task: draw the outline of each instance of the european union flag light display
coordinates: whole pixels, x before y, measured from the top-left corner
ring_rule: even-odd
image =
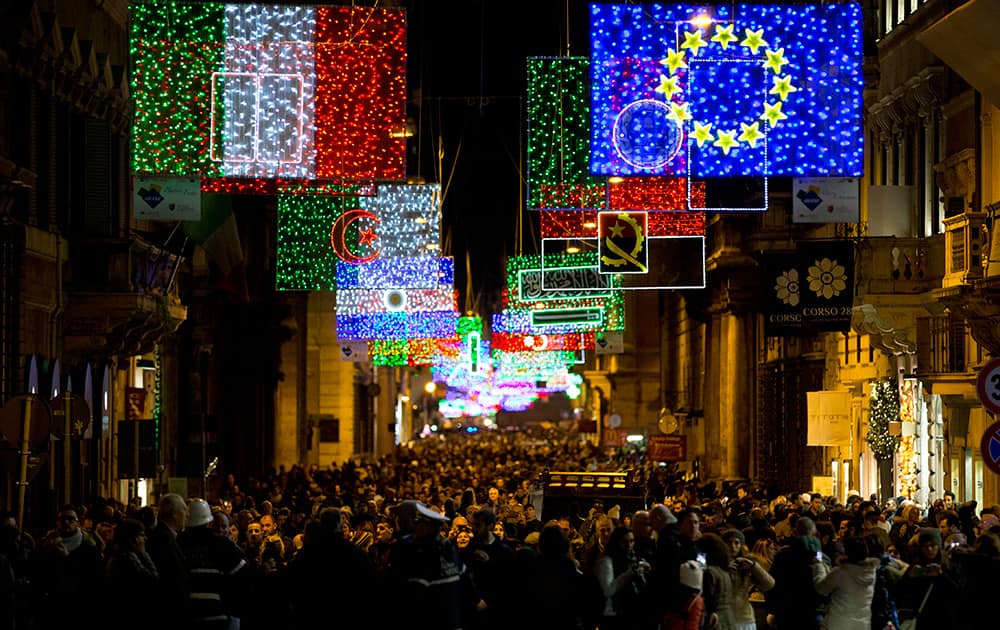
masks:
[[[691,178],[770,175],[858,176],[862,174],[861,92],[862,30],[860,5],[854,2],[817,5],[738,4],[709,6],[686,4],[591,4],[591,173],[597,175],[671,175]]]

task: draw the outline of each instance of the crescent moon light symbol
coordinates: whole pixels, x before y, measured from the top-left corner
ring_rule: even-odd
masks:
[[[353,209],[345,212],[338,217],[331,228],[330,237],[331,246],[335,254],[345,263],[357,265],[367,263],[379,256],[380,248],[374,248],[372,252],[365,256],[360,256],[350,251],[346,239],[346,233],[351,224],[360,219],[367,218],[372,219],[375,223],[380,223],[380,219],[373,213],[362,209]]]

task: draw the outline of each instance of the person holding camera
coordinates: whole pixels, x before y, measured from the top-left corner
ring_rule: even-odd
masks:
[[[628,526],[618,526],[612,531],[596,566],[596,572],[598,583],[605,598],[605,603],[599,627],[603,630],[616,630],[636,627],[643,618],[644,609],[641,605],[646,588],[650,565],[647,561],[638,558],[635,553],[635,536]]]

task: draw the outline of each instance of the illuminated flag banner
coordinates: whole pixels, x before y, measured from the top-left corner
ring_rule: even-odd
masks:
[[[613,273],[624,274],[644,274],[649,272],[647,242],[647,214],[643,212],[601,212],[598,216],[599,271],[603,274]]]
[[[527,61],[527,114],[528,208],[607,208],[606,178],[593,176],[589,173],[590,133],[590,59],[582,57],[529,57]]]
[[[620,289],[627,290],[680,289],[705,288],[706,284],[705,261],[705,237],[697,235],[685,236],[648,237],[646,244],[648,251],[648,272],[644,274],[619,274],[609,275],[601,273],[598,258],[599,243],[597,238],[557,239],[542,238],[541,262],[543,278],[547,278],[562,266],[561,259],[567,249],[581,250],[590,253],[593,273],[609,278],[620,278]],[[590,287],[579,286],[579,291],[604,291],[604,284]]]
[[[859,3],[831,3],[811,5],[738,4],[734,5],[594,4],[591,11],[591,173],[598,175],[672,175],[696,179],[707,178],[787,176],[860,176],[863,170],[861,120],[862,21]]]
[[[340,261],[336,262],[336,288],[343,289],[379,288],[383,289],[400,288],[438,288],[442,285],[454,286],[454,257],[415,257],[417,258],[376,259],[368,263],[356,265]]]
[[[598,211],[580,210],[544,210],[540,213],[540,225],[542,238],[564,239],[569,238],[598,238]],[[704,235],[705,213],[698,211],[678,211],[676,212],[649,212],[647,218],[647,235],[654,236]]]
[[[579,350],[594,349],[596,341],[594,332],[559,334],[515,334],[494,332],[491,336],[491,345],[493,349],[509,352],[527,352],[569,350],[575,351]]]
[[[361,315],[336,315],[336,333],[338,340],[351,339],[373,340],[386,339],[443,338],[454,336],[457,329],[458,312],[453,311],[439,311],[435,312],[395,312],[373,313]]]
[[[131,92],[135,99],[132,156],[134,172],[237,179],[404,179],[406,28],[404,11],[397,9],[158,0],[138,0],[130,3]],[[254,192],[252,185],[241,192]]]

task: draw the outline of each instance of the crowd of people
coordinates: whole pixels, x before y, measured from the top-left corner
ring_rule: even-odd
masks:
[[[545,628],[549,630],[851,629],[988,627],[993,615],[987,593],[1000,565],[1000,505],[981,510],[973,501],[956,505],[951,494],[924,507],[900,497],[881,503],[852,494],[844,503],[818,494],[775,493],[751,483],[728,485],[690,483],[671,477],[669,468],[644,461],[641,452],[606,451],[557,433],[489,433],[436,436],[401,446],[388,456],[317,467],[295,466],[239,481],[233,474],[219,480],[208,499],[166,494],[149,506],[104,499],[87,506],[63,505],[51,526],[29,532],[8,515],[0,525],[0,630],[69,627],[296,628],[332,626],[342,619],[361,619],[370,626],[444,629]],[[553,510],[539,484],[546,470],[627,470],[644,485],[642,504],[628,507],[595,497]]]

